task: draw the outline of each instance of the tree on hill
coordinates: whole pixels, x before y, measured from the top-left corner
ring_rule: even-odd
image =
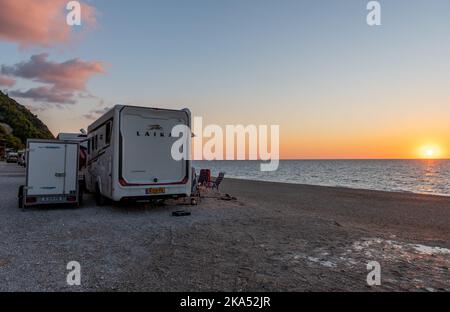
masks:
[[[53,139],[54,137],[45,124],[24,106],[18,103],[7,95],[0,91],[0,140],[5,140],[8,146],[16,149],[23,148],[28,138],[47,139]]]

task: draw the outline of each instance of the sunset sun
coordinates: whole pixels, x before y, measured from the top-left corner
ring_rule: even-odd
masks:
[[[439,158],[441,155],[441,148],[437,145],[427,145],[421,147],[419,153],[420,158],[427,159],[432,159]]]

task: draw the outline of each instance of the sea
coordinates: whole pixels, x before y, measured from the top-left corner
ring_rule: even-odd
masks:
[[[345,187],[352,188],[398,192],[404,192],[450,196],[450,160],[280,160],[279,166],[276,171],[266,172],[260,170],[261,161],[244,160],[240,161],[203,161],[193,161],[193,165],[197,171],[201,169],[211,169],[213,177],[222,171],[226,173],[225,177],[253,180],[313,185]]]

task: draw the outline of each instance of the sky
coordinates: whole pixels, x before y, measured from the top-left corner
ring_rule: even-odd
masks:
[[[114,0],[82,1],[82,26],[66,25],[66,0],[0,0],[0,89],[6,89],[11,96],[28,107],[45,122],[53,133],[72,132],[85,128],[111,106],[121,104],[168,108],[190,108],[194,116],[202,116],[205,124],[279,125],[281,158],[290,159],[383,158],[417,158],[432,152],[434,157],[450,158],[450,2],[446,0],[421,1],[417,0],[381,1],[381,26],[369,26],[366,21],[368,0],[304,0],[197,0],[125,1]]]

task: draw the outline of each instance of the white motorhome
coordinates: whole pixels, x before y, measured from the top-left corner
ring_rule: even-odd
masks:
[[[81,185],[82,190],[84,191],[86,187],[85,186],[86,167],[88,143],[87,142],[87,134],[83,133],[58,133],[56,140],[69,141],[77,142],[80,144],[79,165],[79,178]]]
[[[80,142],[80,146],[85,147],[87,150],[87,135],[82,133],[59,133],[56,139],[58,140],[69,141],[73,141]]]
[[[192,178],[191,161],[187,159],[175,160],[172,156],[171,151],[173,143],[180,138],[172,137],[171,132],[174,126],[181,125],[191,128],[191,115],[189,110],[174,110],[118,105],[110,110],[88,127],[88,153],[86,179],[87,190],[94,193],[98,204],[102,205],[107,198],[114,201],[174,198],[190,196]]]
[[[66,203],[79,205],[82,200],[82,194],[79,187],[78,170],[79,142],[70,141],[31,139],[27,140],[26,157],[27,166],[26,175],[26,185],[19,187],[19,207],[27,207],[45,204],[61,204]]]

